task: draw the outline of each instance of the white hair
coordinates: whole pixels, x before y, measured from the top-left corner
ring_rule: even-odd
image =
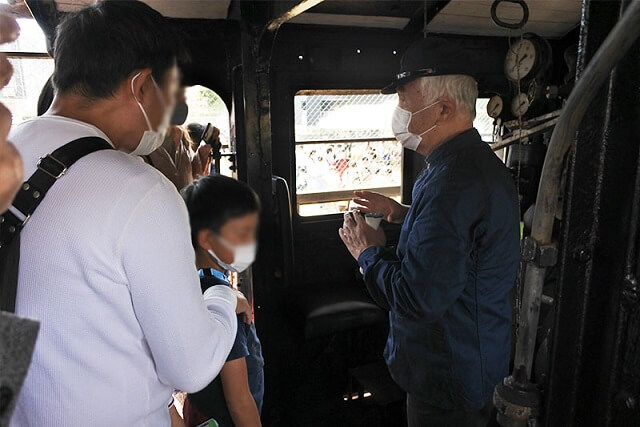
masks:
[[[431,103],[446,95],[457,107],[462,115],[468,116],[471,120],[475,119],[476,113],[476,102],[478,95],[477,83],[475,79],[466,75],[444,75],[440,76],[431,76],[421,78],[422,92],[427,104]]]

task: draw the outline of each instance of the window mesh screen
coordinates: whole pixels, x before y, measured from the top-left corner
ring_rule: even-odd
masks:
[[[316,93],[310,94],[305,93],[295,96],[295,130],[296,142],[322,141],[333,140],[372,139],[394,138],[391,129],[391,119],[392,113],[397,103],[397,96],[366,93]]]
[[[8,58],[13,68],[14,73],[8,85],[0,93],[0,100],[12,113],[13,118],[12,123],[12,128],[27,120],[36,116],[38,100],[44,85],[53,72],[54,68],[54,59],[17,58]]]

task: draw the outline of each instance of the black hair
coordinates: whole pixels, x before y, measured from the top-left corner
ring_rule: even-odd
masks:
[[[204,229],[209,229],[218,233],[223,225],[231,219],[240,217],[260,211],[260,203],[258,195],[246,183],[221,175],[208,175],[198,179],[180,192],[186,204],[189,213],[192,241],[197,248],[197,234]]]
[[[207,128],[203,125],[198,123],[189,123],[187,126],[188,131],[193,141],[199,145],[202,140],[202,138],[206,129]]]
[[[167,70],[174,66],[181,57],[182,47],[176,34],[172,31],[168,22],[162,15],[141,1],[133,0],[106,0],[96,3],[66,17],[57,28],[54,49],[55,67],[53,77],[53,84],[58,94],[74,93],[93,99],[101,99],[113,96],[117,88],[136,70],[150,68],[155,81],[160,85]]]
[[[52,103],[55,94],[54,89],[52,83],[52,75],[45,83],[42,89],[38,99],[37,108],[37,115],[40,116],[44,114],[48,110]]]

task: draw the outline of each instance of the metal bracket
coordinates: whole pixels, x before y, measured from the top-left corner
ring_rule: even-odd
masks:
[[[43,172],[52,178],[56,180],[60,178],[66,173],[68,169],[66,165],[59,160],[54,157],[50,154],[41,157],[37,164],[37,169]],[[49,170],[50,165],[56,170]]]
[[[536,385],[528,381],[525,366],[520,366],[514,373],[514,375],[508,377],[495,387],[493,397],[493,402],[497,412],[497,420],[499,425],[503,427],[535,427],[537,424],[537,418],[540,414],[540,408],[542,399],[541,394]]]
[[[521,251],[522,259],[528,263],[532,263],[541,268],[553,267],[557,262],[558,254],[557,246],[555,242],[547,245],[541,245],[534,239],[529,236],[526,236],[523,242]]]

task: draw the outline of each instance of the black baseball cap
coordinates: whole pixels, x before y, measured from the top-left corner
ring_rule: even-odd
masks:
[[[396,92],[397,86],[422,77],[457,74],[472,75],[467,68],[469,60],[462,47],[441,37],[432,37],[428,37],[417,42],[411,45],[404,54],[401,59],[400,72],[396,75],[395,80],[381,90],[381,94],[390,94]]]

